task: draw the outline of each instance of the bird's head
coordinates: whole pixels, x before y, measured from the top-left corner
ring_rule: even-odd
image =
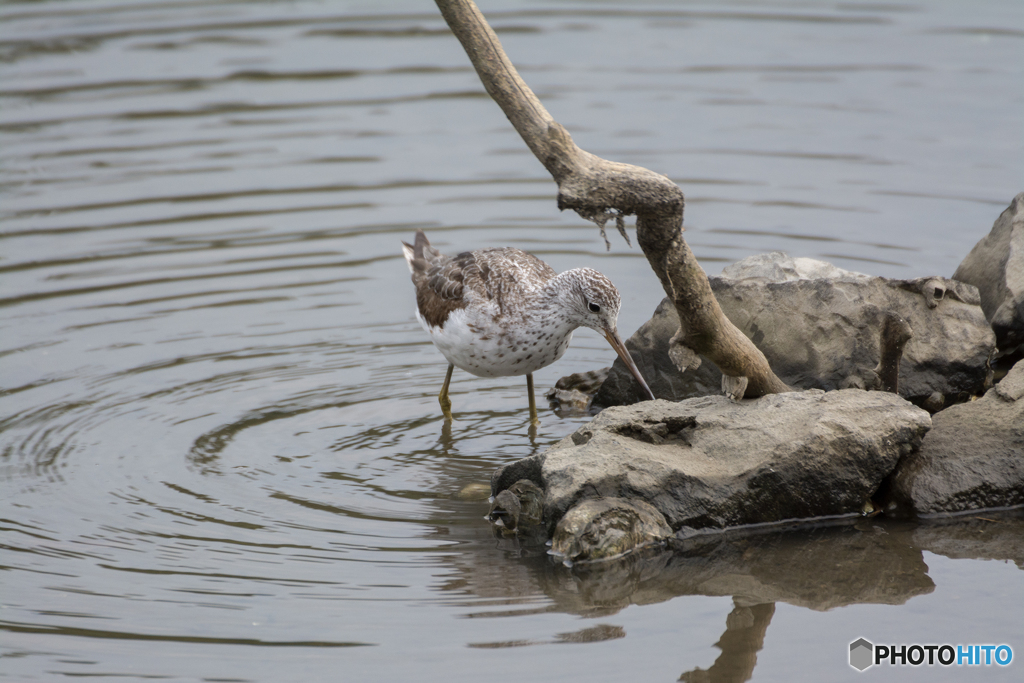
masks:
[[[596,330],[604,336],[636,379],[648,399],[655,398],[624,345],[617,331],[617,318],[622,298],[610,280],[598,271],[588,268],[579,268],[562,273],[559,277],[569,281],[571,285],[564,290],[563,305],[571,322],[583,326]]]
[[[590,268],[578,268],[561,274],[571,282],[571,286],[567,289],[564,304],[573,322],[595,330],[607,336],[608,333],[617,333],[617,318],[620,308],[621,298],[616,288],[608,278],[599,272]]]

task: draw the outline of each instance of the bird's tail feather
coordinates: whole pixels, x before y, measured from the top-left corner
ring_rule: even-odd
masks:
[[[415,275],[416,271],[425,272],[430,268],[432,262],[438,259],[441,255],[439,251],[431,246],[425,234],[422,230],[417,230],[415,237],[414,244],[411,245],[403,241],[403,253],[406,259],[411,273]]]

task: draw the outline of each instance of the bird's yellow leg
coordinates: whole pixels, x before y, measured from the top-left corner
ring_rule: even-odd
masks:
[[[534,387],[532,373],[528,373],[526,376],[527,383],[530,418],[531,424],[536,426],[540,424],[538,416],[534,394]]]
[[[449,385],[453,373],[454,365],[449,364],[444,382],[441,390],[438,396],[438,400],[442,409],[444,416],[447,421],[453,421],[451,410],[451,402],[449,396]]]

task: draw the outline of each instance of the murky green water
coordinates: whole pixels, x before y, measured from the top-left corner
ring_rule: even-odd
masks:
[[[20,681],[70,678],[271,681],[354,680],[738,680],[1019,680],[1024,658],[1024,522],[988,513],[941,525],[909,526],[878,521],[720,539],[597,571],[571,572],[507,540],[495,540],[483,518],[487,502],[459,495],[503,463],[538,452],[583,422],[543,410],[538,436],[529,437],[524,382],[454,376],[455,428],[443,432],[436,398],[446,365],[418,327],[399,242],[421,227],[445,251],[506,244],[532,250],[559,270],[587,264],[607,273],[624,294],[619,329],[628,336],[663,296],[641,253],[617,240],[607,253],[595,227],[555,208],[554,187],[483,90],[431,2],[78,1],[5,2],[0,7],[0,389],[0,678]],[[1017,0],[894,4],[521,2],[482,2],[521,73],[585,149],[609,158],[643,165],[677,179],[687,196],[687,239],[709,272],[749,254],[778,249],[893,278],[949,274],[1024,184],[1024,11]],[[1017,656],[1011,667],[874,668],[860,675],[847,665],[848,643],[861,636],[880,643],[1009,643]],[[536,374],[540,392],[564,374],[609,365],[613,353],[599,336],[583,330],[563,361]]]

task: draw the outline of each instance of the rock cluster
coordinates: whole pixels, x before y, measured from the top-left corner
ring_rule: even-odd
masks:
[[[1019,361],[1002,381],[978,400],[952,407],[934,415],[932,428],[925,437],[920,449],[901,461],[887,489],[887,508],[903,513],[924,514],[1024,505],[1024,361]]]
[[[570,563],[601,559],[670,538],[674,544],[707,531],[801,519],[854,515],[883,509],[889,515],[929,515],[1024,505],[1024,359],[993,387],[992,383],[1024,350],[1024,197],[1020,193],[950,279],[893,280],[844,271],[826,263],[774,253],[745,259],[712,278],[712,288],[724,313],[761,348],[778,377],[798,391],[736,402],[721,395],[721,373],[705,359],[697,370],[680,373],[669,355],[669,341],[680,327],[673,306],[665,299],[652,317],[626,344],[656,396],[665,399],[633,405],[643,399],[629,372],[617,360],[594,398],[594,405],[612,406],[546,452],[501,467],[492,477],[493,516],[500,516],[507,531],[555,538],[553,552]],[[559,389],[581,406],[581,377]],[[533,491],[531,515],[523,513],[517,491]],[[900,395],[875,390],[896,386]],[[994,357],[1003,365],[993,374]]]
[[[491,482],[495,494],[526,478],[545,490],[542,521],[550,534],[569,511],[592,499],[639,501],[654,507],[674,535],[701,529],[776,522],[784,520],[859,513],[902,457],[915,451],[932,422],[928,413],[893,394],[849,389],[832,392],[817,390],[779,394],[738,402],[719,396],[699,397],[676,403],[662,400],[607,409],[588,424],[543,453],[499,468]],[[576,549],[569,559],[590,559],[592,552]]]
[[[780,251],[747,258],[725,269],[720,277],[711,278],[712,289],[725,315],[758,346],[777,375],[789,385],[799,389],[877,388],[876,370],[880,359],[880,332],[887,315],[894,314],[908,322],[913,334],[905,346],[899,373],[899,393],[916,404],[934,410],[982,392],[989,374],[989,361],[995,347],[995,337],[982,310],[977,290],[972,286],[940,277],[911,280],[895,280],[844,271],[827,263],[810,259],[793,259]],[[680,325],[672,302],[665,298],[650,319],[625,343],[656,397],[672,400],[720,393],[721,372],[705,359],[696,371],[679,372],[669,357],[669,341]],[[624,365],[617,361],[594,398],[595,406],[626,405],[642,400],[640,390]]]

